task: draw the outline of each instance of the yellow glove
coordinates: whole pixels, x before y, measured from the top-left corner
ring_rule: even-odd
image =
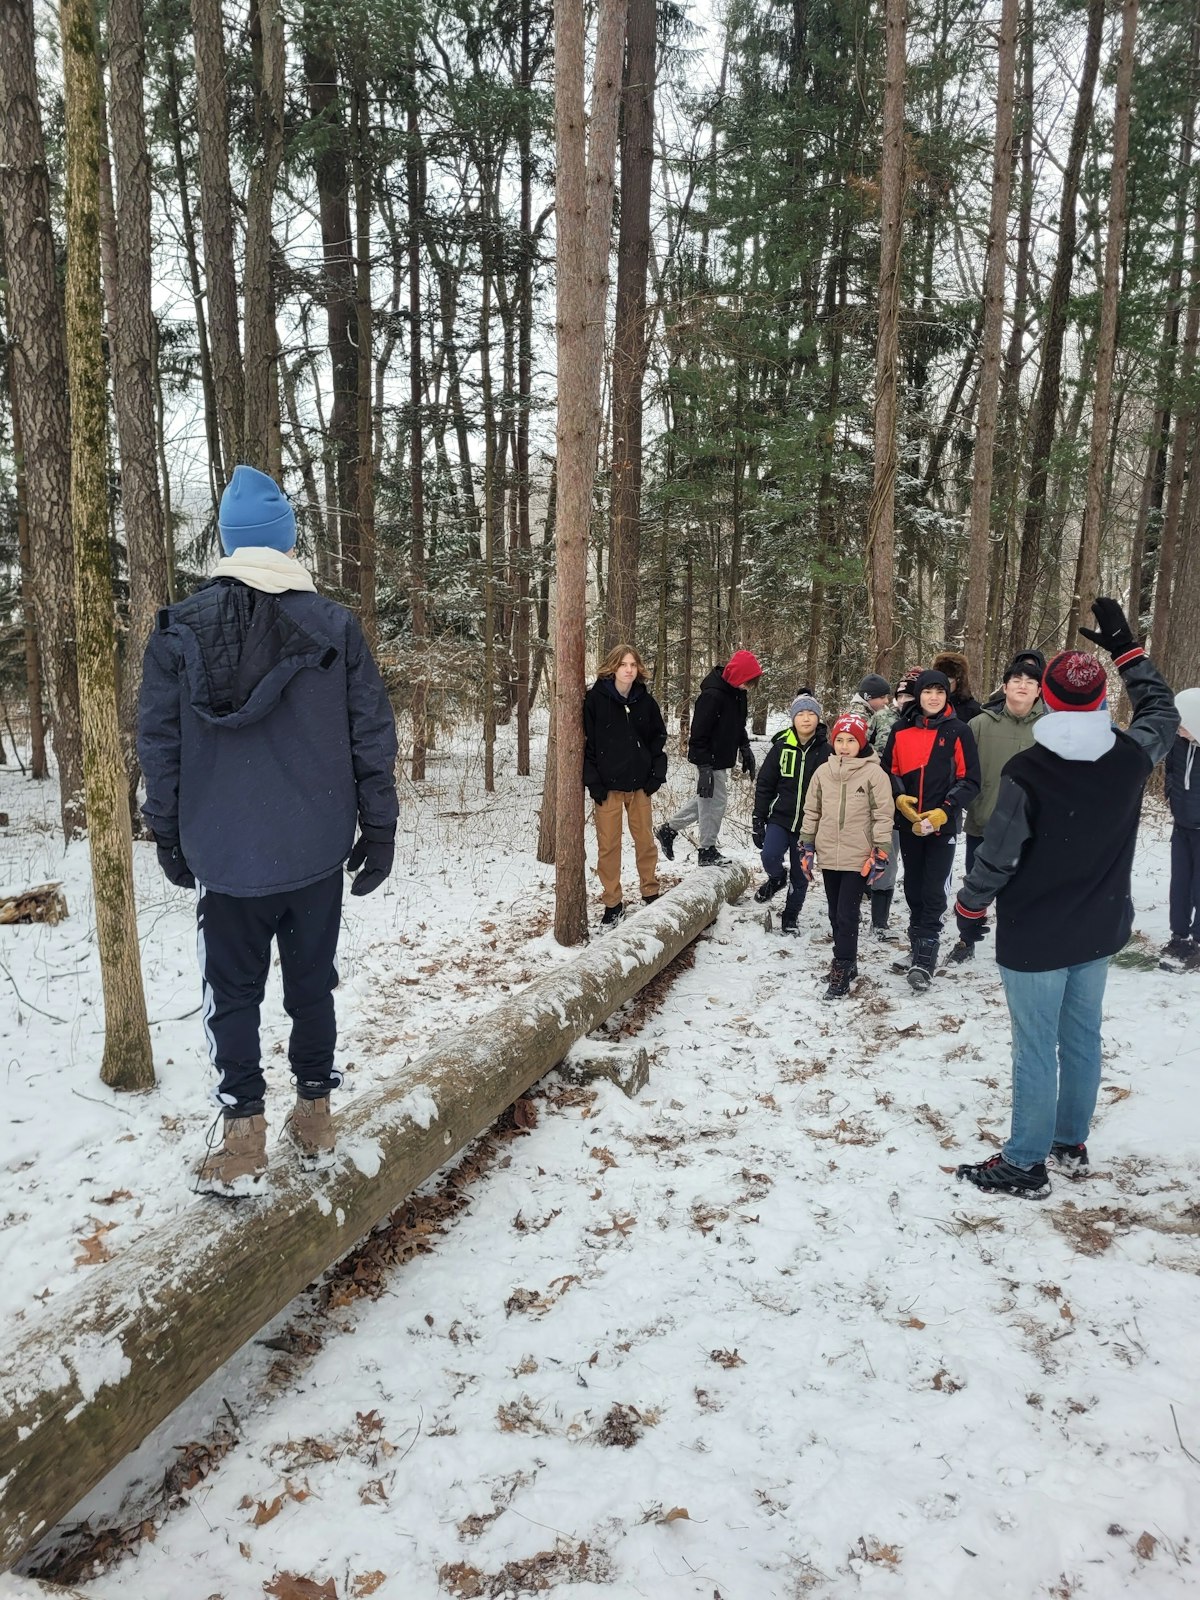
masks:
[[[900,794],[896,800],[896,808],[914,827],[920,815],[915,797],[905,794]]]
[[[948,817],[944,809],[934,808],[921,814],[925,820],[932,824],[935,831],[947,825]]]

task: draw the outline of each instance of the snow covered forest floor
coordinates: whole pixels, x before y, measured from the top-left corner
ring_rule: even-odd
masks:
[[[784,1600],[807,1596],[1170,1597],[1200,1584],[1200,1345],[1196,1315],[1200,1249],[1200,975],[1168,975],[1130,949],[1112,970],[1106,1008],[1106,1071],[1086,1181],[1057,1180],[1047,1202],[988,1199],[954,1182],[954,1163],[987,1155],[1007,1131],[1008,1020],[992,955],[944,974],[920,1000],[889,967],[896,950],[864,942],[854,995],[836,1007],[820,1000],[831,947],[819,887],[793,941],[766,932],[747,898],[606,1032],[635,1034],[651,1053],[651,1081],[638,1097],[545,1079],[520,1114],[465,1156],[453,1184],[435,1181],[359,1253],[360,1270],[299,1299],[76,1510],[105,1534],[70,1578],[97,1600],[338,1600],[554,1594]],[[143,961],[160,1087],[149,1097],[119,1097],[100,1084],[101,1004],[86,847],[61,848],[54,794],[0,768],[0,893],[61,879],[71,914],[62,924],[0,928],[0,1018],[8,1131],[0,1163],[6,1347],[41,1307],[169,1215],[210,1205],[188,1187],[212,1114],[198,1008],[192,901],[160,878],[151,844],[135,846]],[[360,1093],[445,1033],[481,1022],[494,999],[561,955],[548,936],[553,872],[533,861],[540,780],[502,776],[498,795],[483,794],[480,750],[465,739],[436,754],[421,792],[404,787],[396,873],[375,897],[345,903],[339,1000],[344,1096]],[[1149,804],[1134,874],[1139,936],[1148,951],[1166,940],[1167,823]],[[273,1134],[290,1104],[285,1018],[274,986],[263,1014]],[[737,783],[723,843],[748,857],[749,784]],[[683,795],[691,769],[676,761],[655,817]],[[665,880],[692,869],[683,841]]]

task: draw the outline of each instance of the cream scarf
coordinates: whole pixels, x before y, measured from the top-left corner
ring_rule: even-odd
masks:
[[[271,594],[278,594],[290,591],[316,592],[312,575],[293,558],[272,547],[242,546],[218,562],[213,574],[213,578],[228,577],[233,578],[257,590]]]

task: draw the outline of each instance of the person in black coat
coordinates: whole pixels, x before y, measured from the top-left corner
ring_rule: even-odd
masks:
[[[704,866],[729,864],[720,854],[717,841],[728,798],[728,772],[740,758],[743,771],[752,779],[757,768],[747,732],[748,689],[763,673],[757,658],[749,650],[736,651],[724,668],[714,668],[704,679],[693,711],[687,760],[698,768],[696,794],[656,832],[666,858],[674,859],[673,842],[681,830],[694,822],[699,828],[698,864]]]
[[[931,669],[945,675],[950,683],[949,700],[956,716],[966,724],[981,713],[982,707],[974,695],[970,682],[969,665],[966,656],[960,652],[947,649],[938,653],[933,660]]]
[[[667,732],[660,708],[650,692],[642,659],[634,647],[621,644],[608,654],[584,700],[583,715],[585,732],[584,783],[593,801],[598,848],[597,871],[602,883],[605,910],[601,921],[608,926],[620,920],[624,913],[621,873],[622,818],[628,817],[644,904],[654,901],[660,893],[650,799],[665,781],[667,765],[665,750]]]
[[[380,886],[392,868],[397,819],[395,722],[389,699],[358,622],[346,608],[317,593],[311,576],[293,557],[297,528],[292,508],[273,479],[251,467],[238,464],[221,500],[218,526],[225,554],[212,579],[193,595],[161,611],[145,652],[139,709],[138,752],[147,790],[143,813],[156,839],[160,866],[177,887],[195,889],[205,1033],[217,1079],[212,1096],[223,1112],[223,1138],[198,1169],[198,1189],[227,1195],[252,1194],[266,1170],[265,1082],[260,1062],[259,1015],[274,941],[278,948],[285,1007],[293,1023],[288,1052],[298,1097],[285,1128],[304,1161],[313,1166],[331,1157],[334,1145],[329,1094],[342,1080],[334,1064],[336,957],[345,866],[356,873],[350,893],[361,896]]]

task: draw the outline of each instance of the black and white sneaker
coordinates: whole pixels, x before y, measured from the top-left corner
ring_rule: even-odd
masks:
[[[798,917],[797,913],[785,911],[780,918],[780,933],[794,937],[798,937]]]
[[[655,836],[665,857],[669,860],[674,860],[674,842],[678,834],[669,825],[664,823],[655,831]]]
[[[1164,970],[1179,972],[1186,970],[1193,964],[1195,947],[1191,939],[1184,937],[1172,937],[1162,951],[1159,965]]]
[[[753,898],[758,903],[762,904],[771,900],[787,883],[787,876],[785,872],[777,877],[768,877],[764,883],[756,890]]]
[[[998,1154],[983,1163],[958,1165],[955,1177],[968,1181],[983,1192],[991,1194],[1008,1194],[1029,1199],[1041,1199],[1050,1195],[1051,1189],[1045,1164],[1040,1162],[1028,1170],[1011,1164],[1002,1155]]]
[[[618,923],[623,919],[625,911],[623,902],[619,902],[615,905],[605,908],[601,921],[601,926],[612,926]]]
[[[1048,1159],[1060,1171],[1065,1175],[1075,1177],[1087,1175],[1089,1169],[1089,1161],[1086,1143],[1074,1144],[1055,1142],[1052,1146]]]
[[[716,846],[702,847],[698,852],[697,861],[701,867],[716,866],[721,867],[731,864],[729,858],[724,857]]]

